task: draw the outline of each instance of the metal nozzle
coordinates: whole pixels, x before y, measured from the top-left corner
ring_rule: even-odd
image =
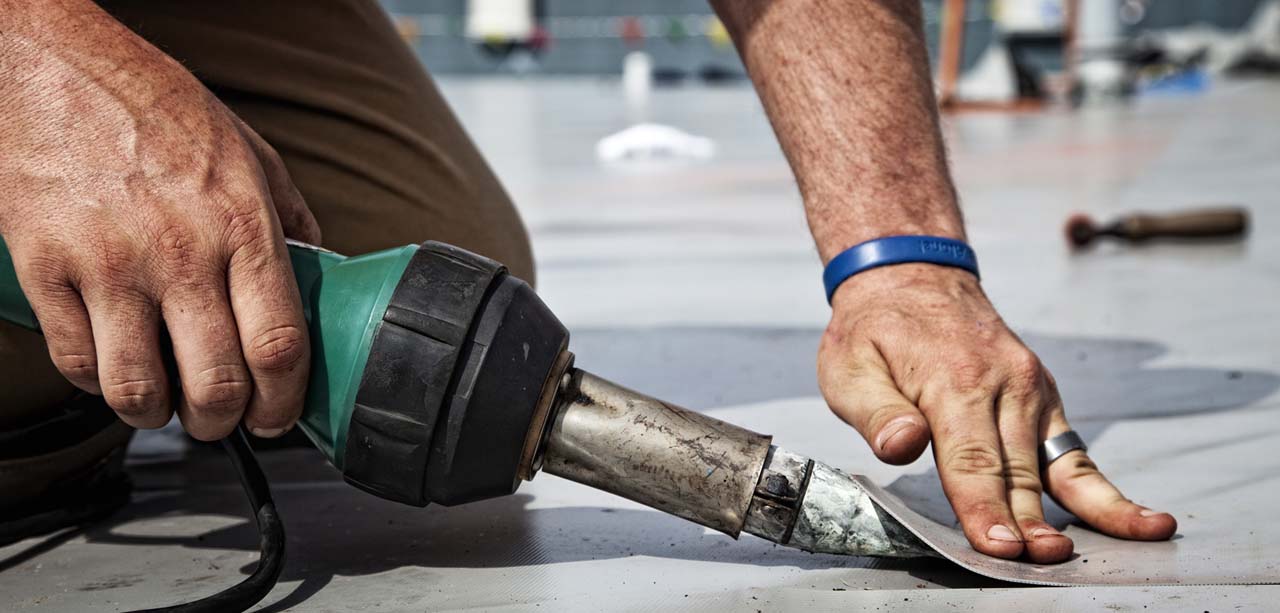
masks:
[[[562,387],[543,452],[543,468],[550,473],[624,497],[734,536],[744,531],[787,546],[813,552],[900,557],[937,555],[882,509],[849,476],[822,463],[770,446],[770,437],[639,394],[584,371],[574,369],[569,384]]]
[[[749,510],[745,531],[777,543],[811,552],[888,557],[922,557],[938,555],[889,514],[879,507],[859,484],[847,474],[824,464],[773,446]]]
[[[546,447],[543,466],[544,471],[610,492],[737,537],[743,526],[755,485],[769,450],[769,437],[647,397],[580,370],[573,371],[570,385],[563,392]]]

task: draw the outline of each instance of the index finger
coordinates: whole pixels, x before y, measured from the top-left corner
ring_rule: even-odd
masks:
[[[281,232],[272,211],[261,211],[267,218],[262,224],[272,230],[270,237],[252,241],[232,254],[229,265],[230,300],[237,325],[243,354],[253,382],[253,392],[244,416],[245,423],[255,435],[265,437],[279,436],[291,428],[301,414],[305,397],[310,360],[309,334],[303,314],[301,300]]]

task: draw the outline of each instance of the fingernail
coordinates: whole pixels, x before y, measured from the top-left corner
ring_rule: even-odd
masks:
[[[1140,516],[1144,517],[1148,517],[1165,514],[1164,513],[1145,508],[1140,511]]]
[[[1013,531],[1006,526],[997,524],[992,526],[987,533],[987,537],[992,540],[1011,542],[1019,542],[1019,540]]]
[[[908,417],[899,417],[887,424],[881,431],[876,445],[879,450],[883,451],[890,441],[903,432],[914,426],[914,421]]]
[[[1030,533],[1033,539],[1036,539],[1047,536],[1058,536],[1062,534],[1055,529],[1048,527],[1039,527],[1034,529]]]
[[[250,428],[251,433],[260,438],[274,438],[279,436],[286,432],[289,428]]]

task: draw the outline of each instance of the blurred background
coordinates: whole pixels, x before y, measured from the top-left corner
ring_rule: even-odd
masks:
[[[1099,462],[1133,499],[1178,512],[1181,551],[1189,572],[1208,566],[1275,565],[1277,487],[1280,389],[1280,214],[1280,0],[925,0],[925,27],[951,165],[986,292],[1007,322],[1055,373],[1069,414]],[[795,180],[727,34],[703,0],[381,0],[516,203],[533,240],[539,294],[570,329],[578,364],[631,388],[777,436],[778,443],[881,482],[919,508],[945,509],[929,455],[904,468],[880,464],[857,436],[827,410],[816,382],[816,352],[830,314]],[[552,602],[560,610],[592,610],[620,602],[672,610],[762,607],[813,610],[816,597],[882,597],[885,605],[958,603],[1010,593],[1010,610],[1045,608],[1021,597],[1044,590],[958,590],[928,602],[917,588],[974,585],[952,571],[785,556],[637,514],[614,516],[618,498],[542,477],[503,502],[450,509],[376,506],[354,490],[272,476],[273,486],[317,502],[285,517],[302,551],[281,585],[311,610],[368,610],[370,600],[413,611]],[[248,563],[255,540],[225,535],[240,511],[215,512],[199,497],[195,518],[164,512],[153,523],[109,531],[107,543],[62,547],[59,556],[85,555],[97,571],[34,557],[17,581],[80,599],[148,594],[142,577],[168,567],[173,601],[188,599],[206,580]],[[1237,586],[1196,588],[1192,580],[1164,591],[1171,609],[1262,601],[1275,592]],[[174,421],[167,436],[141,432],[130,449],[132,461],[169,459],[187,445]],[[1097,599],[1147,606],[1152,588],[1073,591],[1085,611],[1103,606]],[[172,564],[128,554],[137,543],[159,543],[176,525],[187,535],[168,544]],[[1134,237],[1190,221],[1213,236]],[[197,495],[241,508],[240,496],[193,488]],[[159,467],[152,478],[162,489],[185,481]],[[355,516],[374,530],[334,530]],[[189,579],[187,567],[208,562],[208,576]]]
[[[821,325],[828,314],[818,282],[820,272],[792,177],[726,32],[703,0],[658,0],[606,3],[583,0],[383,0],[404,38],[416,50],[511,193],[533,235],[541,292],[570,324],[735,323]],[[1280,58],[1280,2],[1273,0],[925,0],[925,28],[952,159],[970,230],[984,264],[984,284],[1009,317],[1074,330],[1093,327],[1108,333],[1124,328],[1107,309],[1078,308],[1055,325],[1062,290],[1115,284],[1091,269],[1185,272],[1185,267],[1270,254],[1270,245],[1225,240],[1192,247],[1156,243],[1136,250],[1106,244],[1081,257],[1062,237],[1072,213],[1086,213],[1102,224],[1141,211],[1168,213],[1219,205],[1246,207],[1256,227],[1264,226],[1276,183]]]
[[[1014,68],[1026,94],[1040,88],[1043,77],[1086,63],[1116,58],[1150,78],[1159,69],[1201,67],[1214,71],[1276,68],[1274,30],[1274,8],[1265,0],[924,0],[926,36],[935,66],[956,60],[961,73],[1002,63]],[[401,32],[437,74],[473,74],[618,75],[626,53],[641,49],[650,55],[659,80],[731,80],[745,76],[725,30],[703,0],[639,0],[623,3],[600,3],[587,0],[383,0],[395,17]],[[944,25],[958,22],[962,28],[944,32]],[[951,50],[960,52],[956,58],[939,58]]]

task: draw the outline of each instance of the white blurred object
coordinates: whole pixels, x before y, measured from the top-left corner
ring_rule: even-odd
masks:
[[[1203,24],[1198,24],[1183,28],[1153,32],[1149,35],[1173,61],[1185,61],[1201,53],[1205,53],[1205,68],[1212,73],[1224,71],[1250,56],[1260,56],[1280,61],[1280,0],[1270,0],[1258,6],[1248,23],[1238,32]]]
[[[676,160],[681,159],[700,160],[712,158],[715,152],[715,143],[710,139],[689,134],[671,126],[649,123],[641,123],[604,138],[597,142],[596,149],[597,156],[601,161],[612,162],[632,160],[659,160],[663,159]]]
[[[1077,45],[1082,52],[1082,57],[1076,68],[1076,75],[1087,99],[1097,99],[1101,100],[1123,96],[1132,89],[1132,76],[1117,51],[1124,42],[1121,29],[1121,4],[1119,0],[1083,0],[1081,4]]]
[[[624,56],[622,79],[623,88],[630,119],[633,123],[643,122],[647,117],[647,110],[650,93],[652,89],[652,62],[650,56],[644,51],[631,51]]]
[[[466,17],[466,35],[473,39],[526,40],[532,37],[534,31],[533,0],[468,0]]]
[[[1125,0],[1122,4],[1119,11],[1119,18],[1123,25],[1130,26],[1134,26],[1141,22],[1146,16],[1146,6],[1143,0]]]
[[[1063,0],[997,0],[993,6],[992,12],[993,18],[1003,32],[1026,32],[1059,31],[1065,26],[1065,9]]]
[[[1121,27],[1121,0],[1081,0],[1078,20],[1079,26],[1076,43],[1083,49],[1105,49],[1114,48],[1124,42]]]
[[[1103,100],[1127,96],[1131,90],[1134,78],[1122,61],[1109,59],[1094,59],[1080,62],[1076,70],[1076,75],[1085,92],[1087,100]]]
[[[1246,27],[1247,36],[1255,48],[1270,57],[1280,57],[1280,0],[1271,0],[1265,4],[1258,7]]]
[[[963,101],[990,102],[1007,102],[1015,99],[1018,95],[1015,71],[1011,55],[1006,45],[997,37],[992,40],[974,66],[963,74],[956,85],[956,96]]]
[[[1064,0],[995,0],[992,4],[991,14],[997,29],[987,47],[974,65],[962,75],[955,85],[955,94],[958,99],[971,102],[1009,103],[1019,98],[1018,77],[1012,54],[1004,40],[1003,35],[1022,34],[1060,34],[1066,25]]]
[[[700,160],[714,157],[715,143],[710,139],[693,135],[671,126],[647,122],[649,100],[653,88],[652,71],[652,61],[648,53],[641,51],[631,51],[624,57],[622,75],[622,85],[630,122],[635,125],[597,141],[596,154],[599,159],[606,162],[673,160]]]

